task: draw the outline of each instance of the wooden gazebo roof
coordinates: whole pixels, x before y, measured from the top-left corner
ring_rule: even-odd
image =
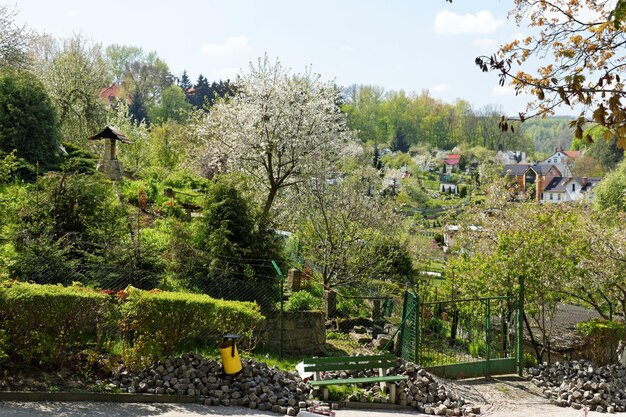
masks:
[[[123,143],[128,144],[133,144],[123,133],[116,129],[109,126],[107,126],[100,132],[88,138],[90,140],[107,139],[118,140]]]

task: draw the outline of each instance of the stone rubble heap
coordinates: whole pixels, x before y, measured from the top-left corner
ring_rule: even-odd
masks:
[[[396,382],[396,399],[395,404],[411,407],[422,413],[449,416],[472,416],[480,414],[480,408],[467,405],[463,399],[436,381],[433,376],[418,366],[403,361],[399,367],[392,371],[387,371],[388,376],[398,374],[408,376],[405,381]],[[347,400],[351,402],[362,402],[388,403],[388,396],[382,392],[379,384],[371,384],[360,392],[351,394]],[[326,372],[323,379],[335,379],[355,377],[370,377],[379,375],[377,370],[356,370],[352,371]],[[312,394],[317,395],[316,390]]]
[[[200,403],[207,405],[231,405],[245,407],[294,416],[298,414],[299,410],[321,405],[313,399],[319,396],[319,391],[302,381],[296,372],[284,372],[253,360],[242,360],[243,370],[235,376],[223,375],[221,363],[211,359],[207,359],[193,353],[189,353],[177,358],[172,358],[155,363],[137,374],[126,371],[115,373],[112,377],[108,389],[126,393],[185,395],[197,397]],[[443,385],[439,384],[429,373],[415,365],[403,362],[398,368],[388,371],[391,375],[396,373],[408,376],[407,380],[396,383],[396,404],[413,407],[422,413],[451,416],[472,416],[480,413],[480,408],[467,405],[464,400]],[[354,402],[370,402],[385,403],[389,401],[387,395],[382,392],[378,383],[361,386],[357,393],[349,395],[348,400]],[[377,370],[349,371],[328,372],[324,374],[324,379],[377,376]]]
[[[305,408],[312,388],[302,381],[297,373],[284,372],[253,360],[242,360],[243,370],[235,376],[223,375],[221,363],[189,352],[178,358],[173,358],[158,362],[136,375],[126,371],[114,374],[111,383],[122,392],[135,393],[182,395],[196,396],[202,404],[209,405],[240,406],[294,416],[298,414],[300,408]]]
[[[591,362],[583,360],[573,360],[548,366],[547,363],[541,364],[534,368],[527,369],[528,376],[535,385],[543,389],[543,394],[555,404],[562,407],[571,407],[579,410],[585,407],[592,411],[613,413],[626,411],[626,367],[619,365],[611,365],[602,367],[596,366]]]

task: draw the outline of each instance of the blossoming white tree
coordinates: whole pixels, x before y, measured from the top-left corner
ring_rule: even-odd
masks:
[[[236,84],[238,88],[237,95],[212,107],[209,113],[197,120],[196,127],[199,143],[197,161],[203,174],[209,176],[217,172],[240,170],[246,173],[265,189],[263,215],[267,218],[279,190],[297,183],[313,175],[320,166],[329,166],[326,162],[336,156],[341,145],[350,135],[345,119],[338,106],[339,92],[334,83],[322,81],[319,75],[311,73],[308,69],[302,74],[291,75],[278,61],[272,64],[266,55],[250,66],[249,72],[238,77]]]

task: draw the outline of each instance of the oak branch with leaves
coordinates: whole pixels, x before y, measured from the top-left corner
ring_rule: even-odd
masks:
[[[619,15],[621,0],[616,9],[614,1],[582,0],[515,0],[515,8],[509,13],[519,25],[527,25],[535,34],[520,38],[501,46],[498,52],[491,56],[476,57],[476,64],[484,71],[496,71],[500,78],[500,85],[508,83],[514,87],[517,94],[528,94],[534,97],[524,112],[519,112],[519,119],[502,119],[500,126],[504,131],[512,127],[511,121],[554,114],[556,108],[563,105],[580,110],[580,115],[572,124],[576,137],[582,138],[584,123],[593,122],[608,128],[606,140],[615,136],[619,147],[626,148],[626,106],[623,102],[625,93],[623,80],[626,64],[623,52],[626,39],[624,32],[625,25]],[[587,135],[586,140],[591,141],[591,137]]]
[[[333,83],[322,81],[319,75],[313,74],[308,70],[304,73],[292,75],[277,61],[272,64],[266,56],[251,66],[248,73],[238,77],[236,84],[239,88],[236,96],[215,105],[196,122],[196,132],[200,142],[197,162],[203,174],[209,177],[218,172],[241,170],[255,180],[256,184],[266,190],[263,213],[267,218],[279,190],[300,182],[314,174],[319,168],[336,155],[341,146],[351,135],[346,123],[345,117],[338,107],[339,91]]]

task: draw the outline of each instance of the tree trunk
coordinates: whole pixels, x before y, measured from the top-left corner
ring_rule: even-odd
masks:
[[[262,228],[265,228],[269,223],[270,216],[269,215],[272,206],[277,194],[279,187],[273,185],[270,189],[265,202],[264,207],[262,214],[261,223]]]

